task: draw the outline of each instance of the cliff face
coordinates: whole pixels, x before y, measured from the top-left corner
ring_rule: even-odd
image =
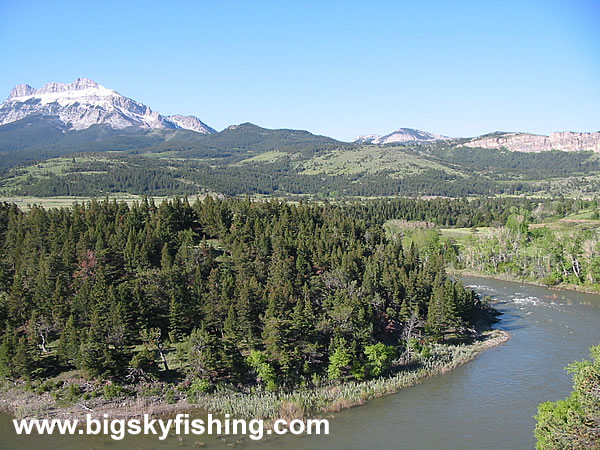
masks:
[[[600,132],[585,133],[573,132],[556,132],[549,135],[550,136],[516,133],[510,133],[494,136],[490,136],[475,138],[462,145],[469,147],[475,147],[499,149],[504,148],[511,151],[530,152],[540,152],[553,150],[572,151],[589,151],[600,152]]]

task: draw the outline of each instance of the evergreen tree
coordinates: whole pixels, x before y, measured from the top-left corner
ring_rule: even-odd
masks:
[[[20,337],[17,342],[12,360],[13,373],[17,376],[25,379],[29,379],[33,377],[37,371],[35,363],[36,361],[35,349],[31,345],[25,337]]]
[[[91,377],[106,377],[116,373],[118,369],[115,358],[106,341],[106,330],[103,325],[99,312],[96,309],[92,315],[90,326],[86,336],[82,341],[80,347],[78,366],[86,372]]]
[[[80,356],[79,352],[81,344],[78,329],[77,329],[73,315],[70,315],[60,336],[57,351],[59,359],[62,364],[75,366]]]
[[[181,305],[180,302],[175,295],[172,295],[169,305],[169,335],[174,343],[178,341],[183,337],[183,333],[185,325],[185,314]]]

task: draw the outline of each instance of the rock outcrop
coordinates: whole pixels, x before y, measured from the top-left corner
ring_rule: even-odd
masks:
[[[600,132],[583,133],[581,132],[553,132],[549,136],[521,133],[510,133],[491,135],[475,138],[463,144],[464,146],[471,147],[498,149],[505,149],[510,151],[529,152],[540,152],[553,150],[570,151],[589,151],[600,152]]]

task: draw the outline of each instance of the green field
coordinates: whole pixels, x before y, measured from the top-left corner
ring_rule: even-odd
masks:
[[[489,227],[474,227],[472,228],[443,228],[439,229],[441,235],[450,238],[458,240],[474,236],[484,236],[489,235],[493,228]]]
[[[249,158],[243,160],[233,164],[235,166],[241,166],[245,164],[256,163],[273,163],[277,161],[290,155],[287,153],[279,151],[268,151]]]
[[[335,150],[312,158],[299,164],[305,175],[324,174],[333,175],[367,173],[373,174],[383,171],[389,171],[391,176],[398,177],[419,174],[426,170],[433,169],[456,175],[461,173],[422,155],[407,152],[398,147],[362,146],[357,149],[349,150]]]
[[[114,167],[127,167],[126,163],[108,154],[103,155],[91,154],[89,155],[81,155],[70,157],[61,157],[49,159],[45,161],[26,166],[15,168],[9,171],[0,181],[0,195],[10,195],[13,191],[21,186],[33,183],[37,181],[53,177],[66,175],[78,168],[77,173],[83,175],[106,173],[106,170],[81,170],[84,166],[99,163],[105,164],[107,170]]]

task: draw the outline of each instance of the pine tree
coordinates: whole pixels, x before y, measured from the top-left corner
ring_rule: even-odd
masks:
[[[13,372],[15,375],[25,379],[29,379],[33,377],[37,371],[33,370],[36,368],[35,361],[36,361],[35,350],[25,337],[20,337],[15,348],[14,355],[12,359]]]
[[[436,338],[440,337],[445,324],[444,290],[444,286],[440,286],[435,289],[433,294],[429,303],[427,316],[426,327],[427,332]]]
[[[80,340],[78,329],[77,329],[73,315],[70,315],[60,336],[57,351],[58,357],[62,364],[73,366],[75,366],[79,360]]]
[[[13,329],[7,329],[1,340],[0,349],[0,376],[7,378],[13,378],[17,376],[13,363],[13,359],[17,345],[16,335]]]
[[[181,304],[177,297],[173,294],[170,301],[169,306],[169,335],[171,338],[172,342],[178,342],[182,338],[184,334],[185,322],[185,314]]]
[[[236,309],[234,304],[231,304],[226,318],[224,322],[223,332],[224,338],[236,341],[239,339],[239,324]]]
[[[28,307],[31,303],[27,301],[27,296],[23,286],[23,280],[21,275],[18,271],[14,277],[13,283],[7,299],[7,312],[9,323],[15,327],[22,325],[29,316],[30,312]]]
[[[91,378],[100,377],[105,377],[117,372],[116,362],[105,339],[106,332],[97,309],[96,309],[92,315],[90,327],[85,338],[81,343],[80,348],[78,366],[86,372]]]
[[[220,341],[211,333],[205,329],[194,329],[188,339],[188,366],[191,374],[198,377],[213,380],[225,375],[225,368],[222,359],[222,349],[220,345]]]
[[[173,263],[173,258],[172,255],[171,256],[168,244],[166,242],[162,248],[161,255],[161,267],[163,271],[167,271],[168,270],[172,267]]]
[[[444,323],[448,326],[453,326],[457,325],[459,321],[459,317],[457,311],[457,301],[455,287],[451,280],[446,280],[444,284],[443,305],[443,319]]]

